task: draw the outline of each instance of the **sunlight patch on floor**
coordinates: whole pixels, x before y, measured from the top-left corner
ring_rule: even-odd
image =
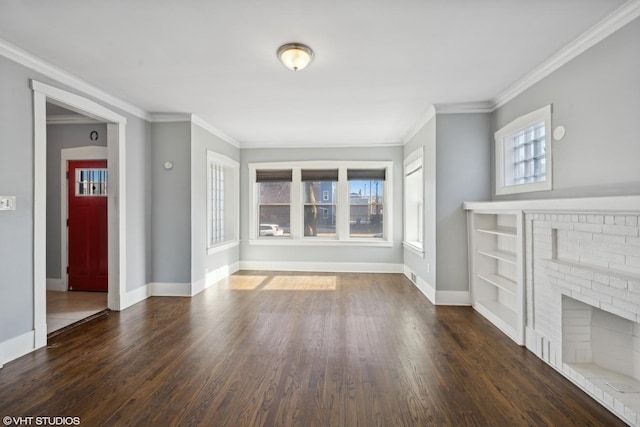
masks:
[[[228,288],[232,290],[253,290],[258,288],[269,276],[245,275],[233,275],[228,278]]]
[[[311,275],[305,276],[287,276],[275,276],[264,286],[263,290],[302,290],[327,291],[336,290],[337,279],[336,276],[315,276]]]

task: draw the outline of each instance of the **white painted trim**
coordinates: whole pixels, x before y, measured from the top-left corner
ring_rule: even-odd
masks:
[[[285,271],[318,272],[334,272],[371,273],[403,273],[403,264],[381,263],[353,263],[331,262],[291,262],[269,261],[240,261],[240,270]]]
[[[252,238],[248,240],[248,245],[265,246],[304,246],[325,247],[329,246],[338,247],[346,247],[350,246],[365,247],[394,247],[394,242],[371,238],[369,240],[349,238],[345,240],[334,239],[318,237],[303,237],[299,239],[280,237],[263,237]]]
[[[401,142],[401,145],[406,145],[420,130],[436,116],[436,108],[432,105],[427,108],[427,109],[423,115],[419,118],[406,135]]]
[[[123,310],[136,304],[146,299],[151,296],[150,291],[150,283],[139,287],[131,291],[125,293],[121,299],[120,306],[120,310]]]
[[[436,305],[463,306],[471,306],[471,296],[469,291],[436,291],[435,300],[436,298]]]
[[[212,150],[206,149],[206,185],[205,189],[206,205],[206,234],[207,246],[206,251],[208,256],[209,255],[223,251],[239,245],[240,230],[239,226],[240,218],[240,164],[236,161],[226,156]],[[212,233],[211,210],[211,186],[212,182],[211,167],[215,165],[221,166],[231,173],[232,177],[231,181],[232,187],[231,191],[224,191],[224,207],[225,212],[223,224],[223,228],[226,228],[227,219],[231,216],[233,222],[233,236],[225,236],[234,239],[211,246],[209,246]],[[233,214],[228,216],[227,208],[233,209]],[[196,227],[192,227],[192,232],[200,232]],[[226,177],[224,180],[226,185],[229,182]]]
[[[235,240],[233,241],[225,242],[221,244],[216,245],[207,249],[207,255],[210,255],[226,251],[235,247],[239,246],[240,242],[239,240]]]
[[[114,107],[145,120],[149,119],[148,113],[141,109],[135,106],[109,94],[74,75],[46,61],[35,56],[4,40],[0,39],[0,55],[1,55],[15,62],[73,88]]]
[[[67,291],[67,288],[63,280],[64,279],[54,278],[46,278],[46,290],[49,291],[60,291],[64,292]]]
[[[243,149],[258,148],[363,148],[402,146],[405,143],[401,140],[397,140],[365,141],[359,140],[357,141],[328,141],[316,144],[301,144],[297,142],[284,143],[280,141],[269,141],[258,143],[244,143],[239,147]]]
[[[47,142],[46,123],[46,94],[33,90],[34,155],[33,168],[34,174],[33,217],[33,310],[34,334],[33,349],[41,348],[46,345],[46,219],[46,184],[47,180],[46,173]]]
[[[425,258],[425,253],[423,248],[417,246],[412,242],[403,241],[402,244],[404,248],[405,249],[413,253],[421,258]]]
[[[493,111],[494,107],[490,101],[477,101],[479,102],[456,103],[441,104],[437,104],[434,106],[437,114],[462,114],[485,113],[489,113]]]
[[[403,273],[411,282],[432,304],[436,305],[436,292],[434,287],[424,280],[413,271],[408,266],[404,265],[403,268]],[[413,282],[411,279],[412,272],[416,277],[416,282]]]
[[[187,113],[150,113],[148,122],[149,121],[153,123],[160,123],[181,122],[191,122],[192,118],[192,115]]]
[[[496,195],[501,195],[542,191],[548,191],[552,189],[553,175],[553,144],[551,136],[552,130],[551,120],[552,110],[551,105],[547,105],[536,110],[523,115],[515,119],[494,133],[495,160],[494,164],[495,190]],[[544,121],[546,135],[545,142],[545,153],[546,169],[545,180],[536,182],[511,185],[506,185],[505,172],[507,165],[505,165],[505,154],[506,150],[513,152],[512,147],[505,148],[505,139],[534,125],[540,121]],[[509,166],[513,166],[513,162]]]
[[[127,279],[126,270],[126,244],[127,240],[126,229],[126,118],[89,99],[31,79],[34,101],[34,233],[33,237],[34,253],[34,301],[35,349],[46,345],[46,154],[47,150],[46,133],[46,102],[51,102],[80,112],[101,121],[107,121],[107,156],[111,191],[108,197],[109,278],[108,305],[111,310],[121,310],[126,292]]]
[[[107,147],[99,146],[87,146],[83,147],[70,148],[61,150],[60,180],[61,200],[60,232],[61,248],[61,266],[62,286],[66,292],[68,288],[68,276],[65,269],[68,265],[68,231],[66,223],[68,216],[68,181],[66,175],[68,170],[68,166],[67,162],[71,160],[107,160],[108,152]]]
[[[303,245],[367,246],[390,247],[394,246],[393,233],[393,210],[394,193],[393,182],[394,178],[393,167],[393,161],[334,161],[319,160],[315,161],[295,161],[255,163],[248,163],[249,173],[250,204],[249,209],[249,245]],[[383,220],[384,238],[377,239],[350,238],[348,234],[349,224],[349,196],[347,174],[348,168],[357,169],[382,168],[386,169],[386,178],[383,184],[383,199],[385,214]],[[338,210],[336,221],[337,235],[335,239],[305,238],[302,234],[302,210],[301,169],[338,169],[339,174],[338,183],[338,196],[336,203]],[[291,202],[291,238],[259,238],[258,233],[258,187],[256,183],[256,172],[260,169],[292,169]]]
[[[491,100],[492,110],[499,108],[525,91],[584,52],[640,16],[640,0],[632,0],[627,2],[608,16],[554,54],[548,59],[501,92]]]
[[[161,296],[184,297],[192,297],[192,283],[180,283],[158,282],[152,282],[147,285],[149,289],[148,296]]]
[[[57,115],[55,116],[47,116],[47,125],[75,124],[96,124],[101,123],[94,119],[84,116],[80,115]]]
[[[192,114],[191,117],[191,123],[195,124],[226,142],[236,147],[237,148],[241,148],[241,144],[237,141],[231,137],[208,123],[196,115]],[[243,145],[242,148],[248,148]],[[260,148],[265,148],[264,146],[260,146]]]
[[[632,196],[598,197],[586,198],[569,198],[526,200],[504,201],[470,202],[466,202],[462,205],[465,210],[509,210],[540,211],[559,210],[580,212],[599,211],[628,212],[634,212],[640,210],[640,195],[634,195]]]
[[[35,331],[32,330],[26,333],[7,340],[0,343],[0,368],[2,368],[4,364],[16,359],[33,351],[34,349]],[[46,323],[45,325],[45,332],[46,330]]]
[[[210,287],[221,280],[222,280],[239,271],[240,267],[240,262],[236,262],[229,265],[225,265],[216,269],[211,271],[207,271],[205,275],[205,283],[204,287],[205,289]]]

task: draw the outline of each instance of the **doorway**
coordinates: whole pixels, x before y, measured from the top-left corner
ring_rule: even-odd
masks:
[[[47,344],[46,250],[47,218],[46,202],[47,194],[46,188],[47,178],[47,123],[46,104],[49,102],[106,124],[106,129],[108,170],[110,179],[110,191],[107,197],[108,273],[108,307],[112,310],[120,310],[126,306],[125,299],[127,282],[126,275],[126,233],[125,220],[126,216],[125,177],[125,133],[126,118],[86,98],[37,81],[32,80],[34,115],[34,199],[33,203],[34,221],[33,243],[34,247],[34,350],[43,347]]]

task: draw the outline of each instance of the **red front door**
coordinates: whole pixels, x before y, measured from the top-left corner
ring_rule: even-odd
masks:
[[[107,212],[107,195],[108,191],[107,164],[106,160],[87,160],[85,161],[69,161],[68,166],[68,244],[69,248],[68,285],[69,290],[94,291],[108,291]]]

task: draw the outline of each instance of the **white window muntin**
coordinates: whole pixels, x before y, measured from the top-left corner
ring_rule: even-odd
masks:
[[[495,160],[496,168],[495,172],[496,190],[497,195],[549,190],[552,188],[551,105],[548,105],[518,118],[502,128],[495,133]]]
[[[251,186],[250,225],[250,244],[299,245],[311,244],[316,245],[329,244],[367,246],[392,246],[393,238],[393,162],[389,161],[302,161],[298,162],[248,163]],[[349,183],[347,176],[347,169],[377,169],[386,169],[386,178],[383,184],[384,204],[385,214],[383,220],[384,238],[378,239],[349,237]],[[261,239],[258,235],[258,186],[256,182],[256,170],[265,170],[268,169],[292,169],[291,204],[291,234],[289,238],[279,239]],[[303,232],[304,221],[303,214],[304,197],[301,176],[302,169],[332,169],[338,168],[339,174],[336,202],[337,232],[335,237],[304,237]]]
[[[238,218],[239,210],[239,163],[225,156],[207,149],[207,192],[206,196],[207,202],[207,252],[210,254],[226,248],[230,244],[238,244],[239,224]]]

